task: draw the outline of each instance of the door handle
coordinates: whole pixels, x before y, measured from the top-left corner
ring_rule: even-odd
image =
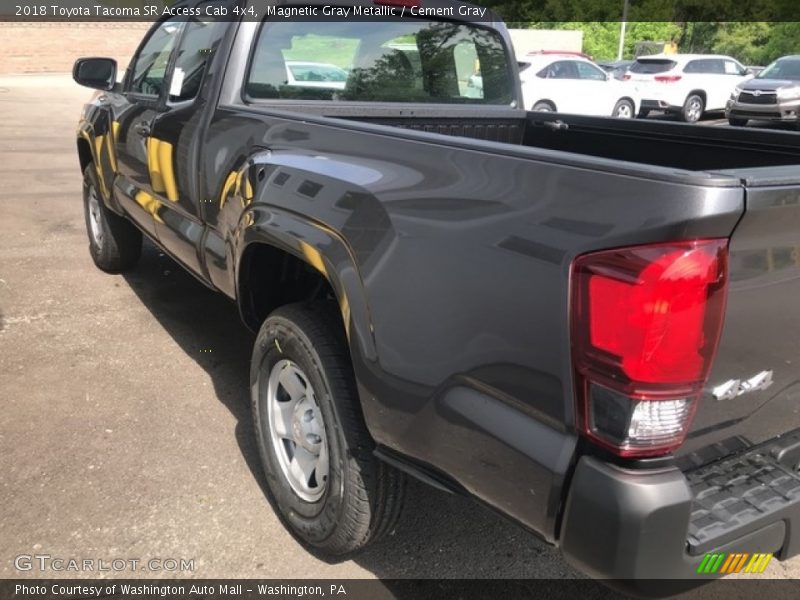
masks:
[[[141,122],[134,127],[134,131],[138,134],[144,137],[149,137],[151,133],[150,125],[144,122]]]

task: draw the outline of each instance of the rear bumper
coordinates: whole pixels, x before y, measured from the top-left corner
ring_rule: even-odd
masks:
[[[641,109],[656,110],[668,111],[675,110],[679,110],[682,106],[672,104],[667,101],[663,100],[649,99],[643,99],[641,102]]]
[[[561,530],[561,547],[568,561],[593,577],[618,580],[617,587],[645,595],[665,595],[688,589],[721,575],[696,573],[706,553],[773,553],[781,560],[800,552],[800,472],[796,469],[800,458],[800,432],[750,449],[744,453],[686,473],[674,468],[644,473],[619,468],[587,456],[581,457],[573,477]],[[655,592],[649,588],[654,583],[646,580],[660,580]]]

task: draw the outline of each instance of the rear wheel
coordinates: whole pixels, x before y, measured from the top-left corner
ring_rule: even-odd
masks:
[[[612,114],[613,117],[618,118],[630,119],[634,117],[634,113],[635,109],[632,101],[625,99],[620,99],[614,107]]]
[[[742,127],[747,125],[748,121],[748,119],[729,118],[728,121],[729,121],[729,125],[738,127]]]
[[[358,550],[392,529],[400,512],[405,486],[404,475],[376,458],[373,453],[374,445],[362,417],[351,364],[340,318],[335,307],[322,303],[288,305],[273,312],[262,325],[255,344],[251,366],[252,405],[255,430],[271,503],[287,528],[301,543],[325,555],[340,556]]]
[[[681,110],[681,117],[683,121],[691,123],[697,122],[703,115],[705,108],[705,100],[698,94],[690,94],[687,98]]]
[[[84,172],[83,194],[85,219],[89,242],[90,253],[96,266],[107,272],[121,272],[132,268],[138,261],[141,254],[142,242],[142,234],[132,223],[109,210],[105,205],[100,195],[97,176],[94,165],[89,163]]]
[[[535,103],[532,110],[540,112],[555,112],[556,110],[555,106],[551,102],[547,101],[540,101]]]

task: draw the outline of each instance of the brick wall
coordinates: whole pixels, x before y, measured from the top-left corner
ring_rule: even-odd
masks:
[[[21,73],[41,73],[45,72],[62,73],[70,72],[75,59],[82,56],[107,56],[117,59],[121,72],[126,68],[131,57],[151,23],[57,23],[52,22],[32,23],[7,23],[0,23],[0,74]]]

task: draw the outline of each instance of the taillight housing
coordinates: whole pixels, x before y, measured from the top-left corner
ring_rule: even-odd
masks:
[[[676,82],[682,79],[682,75],[657,75],[653,78],[656,82],[667,83]]]
[[[683,443],[714,359],[722,327],[727,287],[727,239],[705,239],[693,241],[626,247],[587,254],[576,258],[571,273],[571,331],[578,406],[578,424],[581,431],[590,440],[623,457],[641,457],[667,454]]]

